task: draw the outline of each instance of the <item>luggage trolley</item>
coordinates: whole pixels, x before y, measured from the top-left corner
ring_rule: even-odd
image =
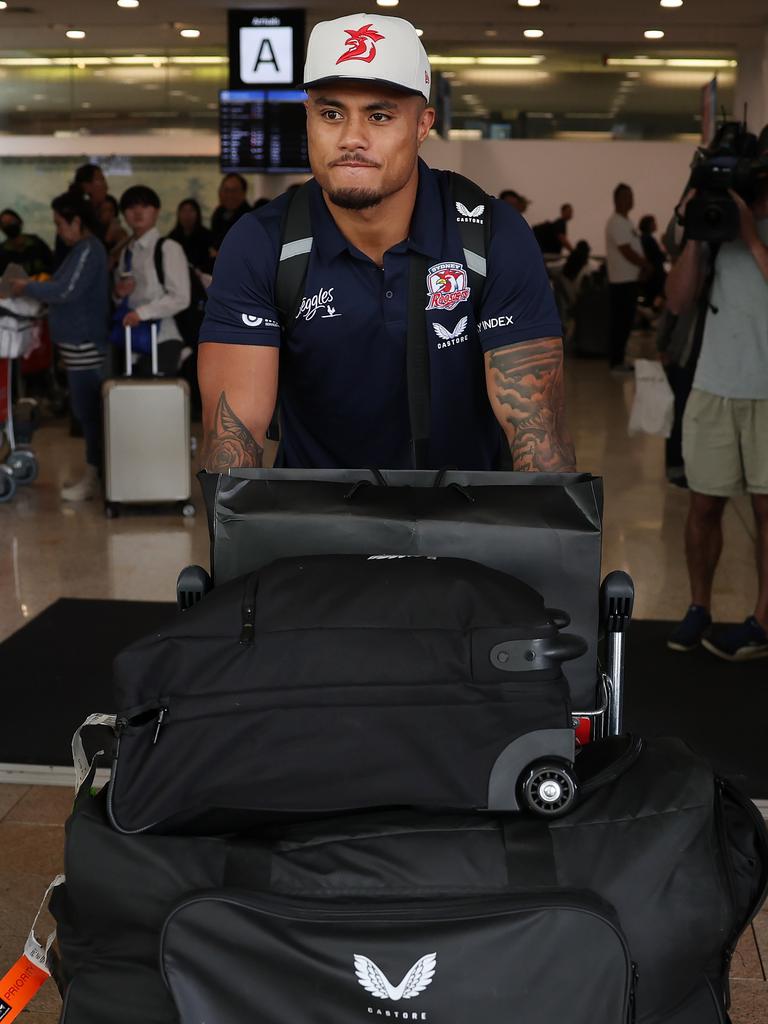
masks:
[[[33,347],[43,307],[37,300],[20,297],[16,299],[0,299],[0,433],[4,432],[7,438],[9,452],[4,462],[0,464],[0,503],[9,501],[14,497],[17,487],[32,483],[38,476],[38,465],[36,457],[28,445],[37,422],[37,406],[35,402],[24,400],[16,406],[17,422],[14,426],[13,381],[13,360],[23,357]]]
[[[511,744],[498,759],[489,784],[488,811],[527,811],[549,819],[567,813],[577,802],[579,785],[576,763],[579,749],[594,740],[621,735],[623,728],[624,673],[625,652],[634,600],[634,587],[630,576],[622,571],[610,572],[594,595],[598,605],[589,615],[596,632],[590,645],[596,660],[586,663],[580,692],[571,719],[571,728],[533,732]],[[341,505],[353,505],[355,495],[388,493],[390,485],[434,489],[445,484],[457,489],[475,505],[473,495],[480,495],[484,484],[505,484],[528,474],[441,474],[433,484],[434,474],[394,471],[365,473],[373,479],[361,479],[362,471],[320,471],[236,470],[219,479],[211,509],[212,553],[227,554],[226,565],[216,558],[216,585],[233,576],[233,561],[239,573],[266,564],[267,558],[253,562],[255,548],[244,541],[243,530],[266,530],[263,547],[270,550],[276,541],[280,556],[297,553],[293,545],[304,544],[303,551],[333,553],[335,542],[318,528],[309,542],[301,541],[295,528],[292,536],[275,537],[274,528],[284,510],[276,496],[282,480],[302,484],[302,502],[310,499],[310,488],[340,485]],[[183,570],[177,584],[178,607],[184,611],[203,599],[215,582],[201,566],[190,566]],[[510,648],[496,668],[513,671],[515,659],[558,654],[543,640],[530,643],[499,645]],[[264,487],[263,495],[269,495],[263,506],[251,507],[246,493],[250,485]],[[563,630],[570,624],[571,614],[551,608],[547,611],[552,624]],[[561,634],[554,644],[574,644],[580,637]],[[599,572],[599,554],[588,575]],[[587,651],[586,641],[583,648],[565,657],[572,658]],[[589,601],[588,591],[580,593],[580,604]],[[354,550],[363,551],[366,542],[360,540]],[[333,511],[339,513],[339,498],[334,498]],[[449,553],[457,554],[460,542]],[[471,489],[476,477],[478,490]],[[327,516],[317,521],[328,524]]]

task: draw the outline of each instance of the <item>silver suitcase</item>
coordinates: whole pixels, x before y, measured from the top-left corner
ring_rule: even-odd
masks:
[[[126,328],[126,377],[105,381],[102,390],[104,416],[105,512],[111,516],[118,514],[120,505],[177,503],[183,515],[193,515],[195,511],[191,499],[190,401],[188,384],[182,379],[157,377],[157,326],[152,323],[152,379],[132,378],[132,328]]]

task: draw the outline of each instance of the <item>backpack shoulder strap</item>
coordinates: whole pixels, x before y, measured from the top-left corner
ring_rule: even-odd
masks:
[[[451,173],[450,180],[451,201],[455,210],[473,296],[473,306],[477,320],[487,274],[487,255],[491,234],[491,222],[492,206],[491,197],[474,182],[457,173]]]
[[[309,202],[309,181],[294,191],[287,205],[281,228],[280,249],[275,288],[276,305],[283,329],[294,319],[300,305],[313,242]]]
[[[165,238],[161,236],[156,243],[154,250],[154,264],[158,279],[162,287],[165,288],[165,276],[162,249]]]

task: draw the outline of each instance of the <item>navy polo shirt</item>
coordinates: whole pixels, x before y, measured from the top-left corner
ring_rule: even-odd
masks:
[[[357,467],[411,468],[406,362],[409,254],[412,249],[429,259],[424,291],[431,383],[431,429],[429,463],[436,468],[451,466],[469,470],[494,468],[502,438],[487,395],[483,352],[542,337],[560,337],[562,329],[538,245],[524,219],[508,204],[492,199],[492,233],[487,254],[487,276],[477,324],[457,218],[463,216],[451,199],[448,173],[432,170],[420,161],[418,191],[409,238],[385,252],[383,269],[348,242],[337,227],[315,182],[311,183],[310,208],[314,241],[300,311],[282,339],[274,297],[282,220],[288,199],[285,195],[241,218],[229,231],[216,260],[200,341],[280,347],[280,390],[283,466],[315,468]]]

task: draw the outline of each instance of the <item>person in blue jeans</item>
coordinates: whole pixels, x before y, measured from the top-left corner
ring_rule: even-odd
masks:
[[[51,280],[43,282],[23,281],[13,282],[11,286],[15,295],[25,294],[49,305],[49,325],[52,339],[60,354],[67,374],[72,412],[82,425],[86,451],[86,465],[83,477],[62,487],[61,496],[64,501],[84,501],[98,495],[102,453],[101,389],[107,341],[109,288],[108,257],[105,247],[98,237],[98,221],[96,212],[88,199],[73,191],[56,197],[51,203],[57,234],[69,251]]]

